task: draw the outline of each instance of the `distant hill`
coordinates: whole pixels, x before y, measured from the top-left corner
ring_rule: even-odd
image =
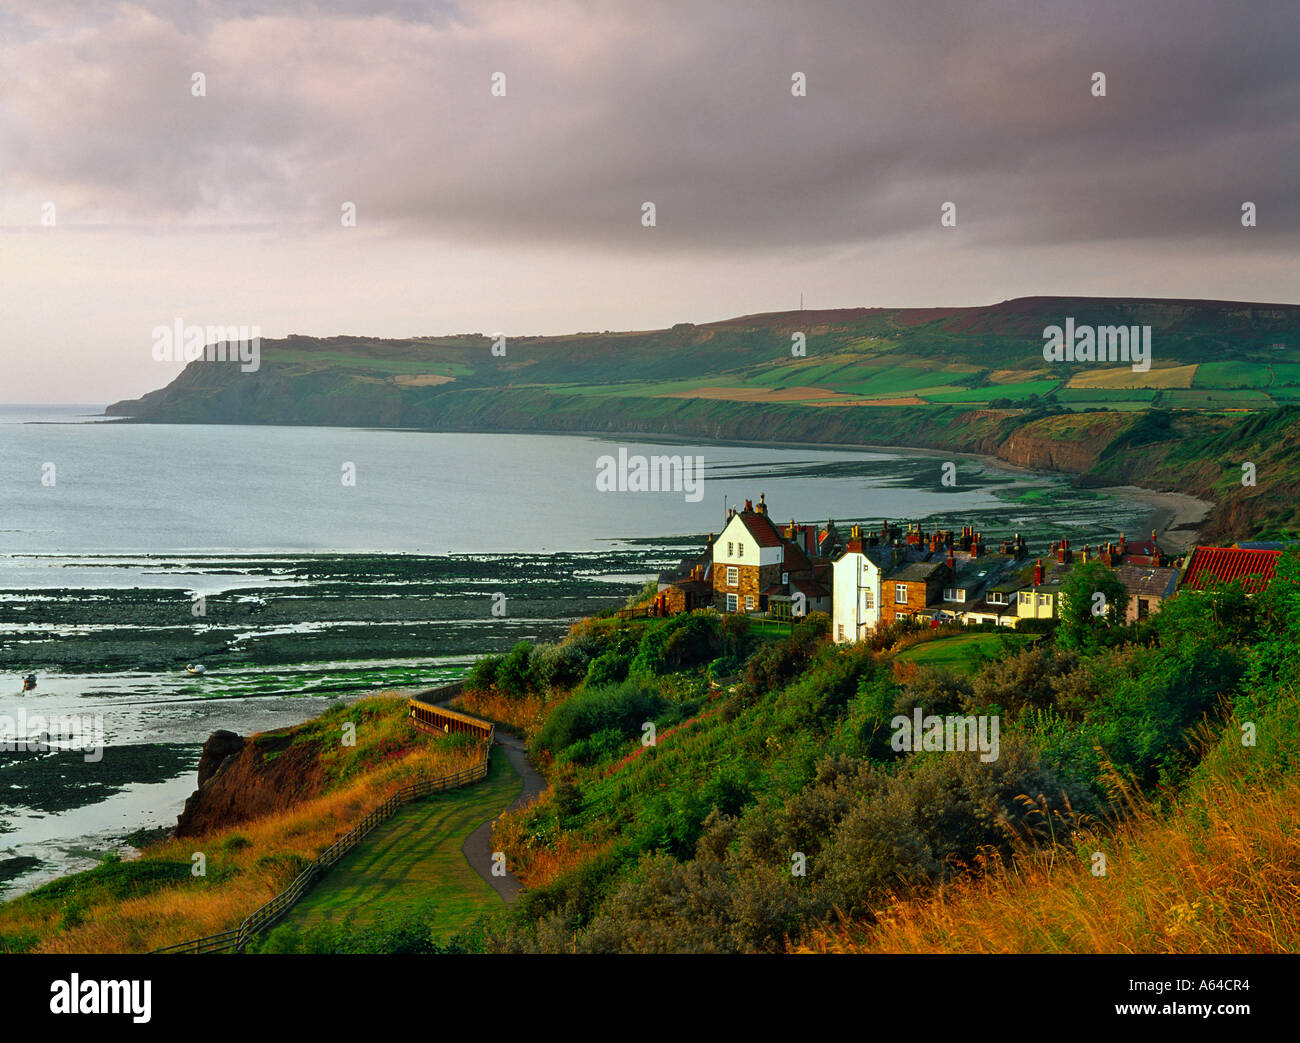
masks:
[[[509,338],[501,345],[482,333],[388,341],[356,336],[262,340],[260,369],[245,374],[236,363],[195,361],[165,388],[108,407],[107,413],[141,422],[344,425],[456,430],[584,431],[726,439],[897,445],[993,455],[1024,466],[1075,473],[1092,482],[1126,481],[1196,493],[1221,502],[1210,528],[1226,534],[1243,526],[1270,529],[1300,524],[1295,505],[1300,487],[1300,305],[1166,299],[1034,297],[969,308],[853,309],[768,313],[661,330]],[[1044,361],[1044,330],[1071,320],[1077,326],[1150,326],[1151,367],[1139,372],[1126,363]],[[1256,488],[1239,483],[1241,462],[1255,462],[1260,479]]]

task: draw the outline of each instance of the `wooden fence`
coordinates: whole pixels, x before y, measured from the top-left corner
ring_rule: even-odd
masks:
[[[277,923],[321,875],[353,849],[376,827],[391,817],[405,804],[432,794],[462,787],[483,780],[488,774],[492,746],[495,741],[494,726],[490,723],[413,698],[409,701],[411,722],[422,731],[469,732],[485,739],[481,763],[450,775],[405,785],[312,861],[283,891],[245,918],[237,928],[154,950],[155,954],[241,952],[255,936]],[[457,727],[449,728],[435,722],[443,719]],[[425,697],[434,696],[439,690],[421,693]]]

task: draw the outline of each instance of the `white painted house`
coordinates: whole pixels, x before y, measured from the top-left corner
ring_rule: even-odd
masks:
[[[878,563],[861,550],[849,550],[833,563],[832,634],[835,642],[855,642],[864,639],[868,633],[879,625],[881,617],[882,571]]]

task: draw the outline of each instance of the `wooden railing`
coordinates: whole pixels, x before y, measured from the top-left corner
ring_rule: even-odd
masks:
[[[494,741],[494,725],[460,712],[413,698],[409,700],[409,715],[415,727],[426,732],[439,732],[449,734],[471,734],[483,739],[490,744]]]
[[[488,774],[492,746],[495,741],[495,729],[491,723],[412,698],[409,702],[410,719],[419,730],[447,733],[454,731],[475,734],[485,740],[481,763],[450,775],[418,781],[402,787],[313,860],[286,888],[243,920],[238,927],[216,934],[153,950],[155,954],[241,952],[255,936],[278,922],[321,875],[353,849],[376,827],[391,817],[405,804],[432,794],[462,787],[483,780]],[[439,720],[454,724],[455,728],[442,727]],[[420,694],[427,698],[439,690]]]

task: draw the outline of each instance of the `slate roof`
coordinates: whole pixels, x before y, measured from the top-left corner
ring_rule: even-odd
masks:
[[[931,577],[944,566],[944,562],[941,560],[932,562],[915,562],[902,565],[888,574],[886,579],[903,582],[918,582],[926,580]]]
[[[1178,570],[1173,568],[1133,565],[1122,565],[1115,570],[1118,577],[1129,593],[1135,596],[1168,598],[1173,595],[1177,584]]]

